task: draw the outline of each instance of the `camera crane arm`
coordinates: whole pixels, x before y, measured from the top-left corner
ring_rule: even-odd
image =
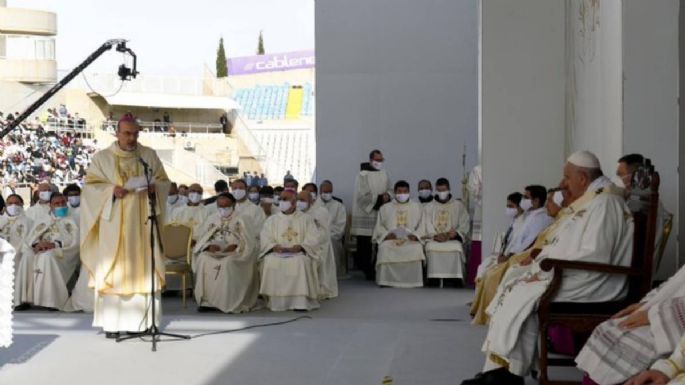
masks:
[[[28,107],[27,109],[7,125],[0,133],[0,139],[4,137],[26,119],[72,80],[103,54],[115,46],[117,51],[131,55],[133,59],[133,68],[129,69],[123,64],[119,67],[118,74],[122,80],[129,80],[136,77],[138,73],[137,68],[137,58],[134,52],[130,48],[126,47],[126,40],[122,39],[112,39],[107,41],[62,79],[58,81],[55,85],[42,96]]]

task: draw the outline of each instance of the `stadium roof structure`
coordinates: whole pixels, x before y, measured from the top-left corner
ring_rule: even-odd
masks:
[[[120,92],[111,96],[93,94],[105,99],[107,104],[121,106],[152,107],[174,109],[197,109],[220,110],[230,111],[241,108],[231,97],[210,96],[151,93]]]

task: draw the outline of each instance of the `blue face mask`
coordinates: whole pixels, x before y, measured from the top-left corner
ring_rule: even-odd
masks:
[[[55,217],[62,218],[66,217],[68,213],[68,207],[58,207],[53,210]]]

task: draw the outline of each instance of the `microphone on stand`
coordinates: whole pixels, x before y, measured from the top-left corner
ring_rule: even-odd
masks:
[[[149,164],[141,157],[139,157],[138,160],[146,169],[149,169]]]

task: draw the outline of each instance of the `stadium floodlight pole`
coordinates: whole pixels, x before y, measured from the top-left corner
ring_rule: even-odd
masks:
[[[0,133],[0,139],[4,137],[10,132],[18,126],[53,96],[84,70],[105,52],[116,46],[117,52],[127,53],[133,57],[133,68],[129,68],[122,64],[119,68],[118,73],[122,81],[131,79],[136,77],[138,73],[137,68],[137,60],[136,56],[132,50],[126,46],[126,40],[122,39],[110,39],[101,45],[97,50],[92,53],[82,62],[31,105],[22,113],[7,125]]]

